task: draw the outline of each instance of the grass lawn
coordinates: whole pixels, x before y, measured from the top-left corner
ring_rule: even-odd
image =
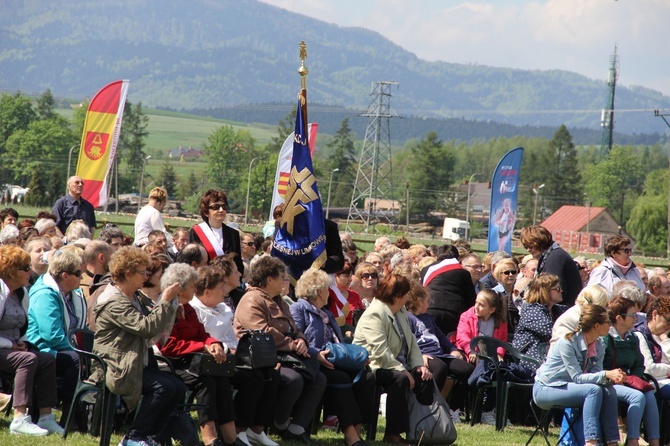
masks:
[[[524,445],[532,432],[532,427],[507,427],[504,432],[496,432],[493,426],[477,425],[473,427],[466,423],[457,424],[458,439],[455,445],[472,446],[470,445],[485,446]],[[45,437],[34,437],[9,434],[9,427],[10,419],[3,414],[0,418],[0,445],[35,446],[48,446],[65,444],[75,446],[95,446],[99,444],[99,438],[77,433],[70,434],[65,442],[60,437],[52,435]],[[342,446],[343,435],[330,430],[321,429],[313,439],[324,446]],[[367,443],[373,445],[380,445],[386,420],[380,416],[379,421],[379,429],[377,435],[377,441]],[[550,429],[550,441],[553,445],[557,440],[558,429]],[[116,446],[121,439],[121,435],[114,434],[109,445]],[[544,441],[541,436],[536,436],[533,440],[532,445],[545,445]],[[281,445],[298,446],[302,443],[297,443],[280,441]]]

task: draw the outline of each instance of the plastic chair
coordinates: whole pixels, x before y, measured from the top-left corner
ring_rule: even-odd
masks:
[[[113,417],[116,400],[115,396],[108,390],[104,379],[107,367],[103,359],[92,353],[94,336],[92,331],[85,329],[78,329],[71,332],[70,338],[74,349],[80,357],[80,367],[78,379],[69,412],[66,421],[62,438],[67,438],[72,419],[76,408],[84,396],[92,392],[95,397],[90,433],[94,436],[100,435],[100,446],[108,446],[112,430]],[[96,367],[103,370],[103,378],[101,382],[96,384],[86,381]]]
[[[534,358],[521,354],[518,349],[505,342],[489,336],[477,336],[470,341],[470,348],[478,357],[480,361],[487,361],[494,365],[496,379],[489,384],[479,388],[476,394],[476,399],[473,410],[471,425],[473,425],[476,418],[481,418],[483,391],[488,388],[496,388],[496,430],[503,431],[506,425],[508,409],[508,397],[511,389],[532,388],[533,383],[522,383],[503,380],[499,379],[500,373],[499,363],[497,349],[502,347],[506,352],[506,357],[510,362],[514,362],[518,364],[521,360],[527,361],[539,366],[539,362]]]

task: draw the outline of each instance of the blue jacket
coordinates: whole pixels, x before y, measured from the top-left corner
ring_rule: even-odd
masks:
[[[426,313],[419,315],[415,315],[409,312],[407,314],[411,329],[417,339],[418,344],[422,354],[437,357],[451,356],[451,352],[458,349],[456,347],[441,330],[437,326],[432,317]]]
[[[70,326],[70,322],[62,295],[54,279],[50,274],[46,273],[40,277],[30,290],[30,304],[28,314],[28,329],[26,334],[28,341],[34,345],[41,351],[55,354],[59,351],[72,350],[68,337],[69,331],[78,328],[85,328],[87,311],[85,299],[79,289],[72,291],[72,298],[76,317],[78,322],[76,327]]]
[[[601,337],[596,340],[596,357],[587,359],[587,345],[581,332],[573,335],[572,340],[561,338],[551,350],[545,362],[537,371],[535,381],[540,384],[553,387],[559,387],[571,382],[579,384],[591,383],[596,384],[607,384],[603,364],[603,360],[605,352],[605,344]]]
[[[311,303],[305,299],[300,298],[293,304],[289,306],[291,315],[298,329],[303,332],[308,344],[311,356],[324,348],[326,343],[331,340],[325,339],[325,332],[322,318]],[[343,338],[341,331],[336,322],[334,315],[328,310],[323,309],[329,315],[329,324],[335,335],[341,342]]]

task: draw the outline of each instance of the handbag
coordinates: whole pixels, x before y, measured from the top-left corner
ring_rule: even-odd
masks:
[[[454,443],[457,439],[457,432],[453,424],[449,407],[437,388],[437,386],[433,381],[433,402],[428,405],[419,404],[414,392],[410,392],[410,396],[408,400],[409,410],[409,429],[406,436],[408,440],[422,444],[448,445]]]
[[[308,382],[314,382],[319,371],[320,366],[315,356],[307,357],[301,356],[291,352],[281,352],[278,357],[278,359],[282,367],[291,368],[302,375],[304,380]]]
[[[275,342],[271,335],[260,330],[245,330],[239,340],[236,352],[236,356],[237,366],[241,368],[255,369],[274,368],[277,363],[277,352]]]
[[[194,376],[203,376],[234,377],[236,365],[235,357],[230,354],[226,355],[226,360],[220,363],[217,363],[212,355],[207,352],[200,352],[189,355],[189,358],[185,358],[184,370],[188,373]]]
[[[652,384],[641,378],[635,375],[627,375],[623,384],[638,391],[643,392],[652,391],[656,389]],[[614,340],[612,336],[608,335],[610,341],[612,346],[613,367],[616,367],[616,349]]]
[[[336,369],[347,371],[358,371],[365,367],[368,359],[368,351],[363,347],[355,344],[341,343],[337,343],[327,342],[323,350],[329,350],[330,352],[326,357],[327,360],[334,365]]]
[[[650,383],[639,377],[635,375],[627,375],[624,383],[625,385],[641,392],[646,392],[655,390],[655,387]]]

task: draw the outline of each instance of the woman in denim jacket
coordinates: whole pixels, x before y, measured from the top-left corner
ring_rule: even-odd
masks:
[[[571,407],[583,407],[582,411],[585,445],[596,445],[604,432],[604,442],[609,445],[617,445],[619,438],[617,423],[617,396],[612,383],[621,384],[625,378],[625,373],[619,369],[613,370],[603,370],[602,366],[605,350],[604,342],[599,338],[608,334],[611,323],[606,309],[597,305],[590,304],[583,309],[580,321],[580,330],[559,340],[548,356],[546,362],[537,370],[535,383],[533,389],[533,398],[538,407],[547,410],[554,406]]]

